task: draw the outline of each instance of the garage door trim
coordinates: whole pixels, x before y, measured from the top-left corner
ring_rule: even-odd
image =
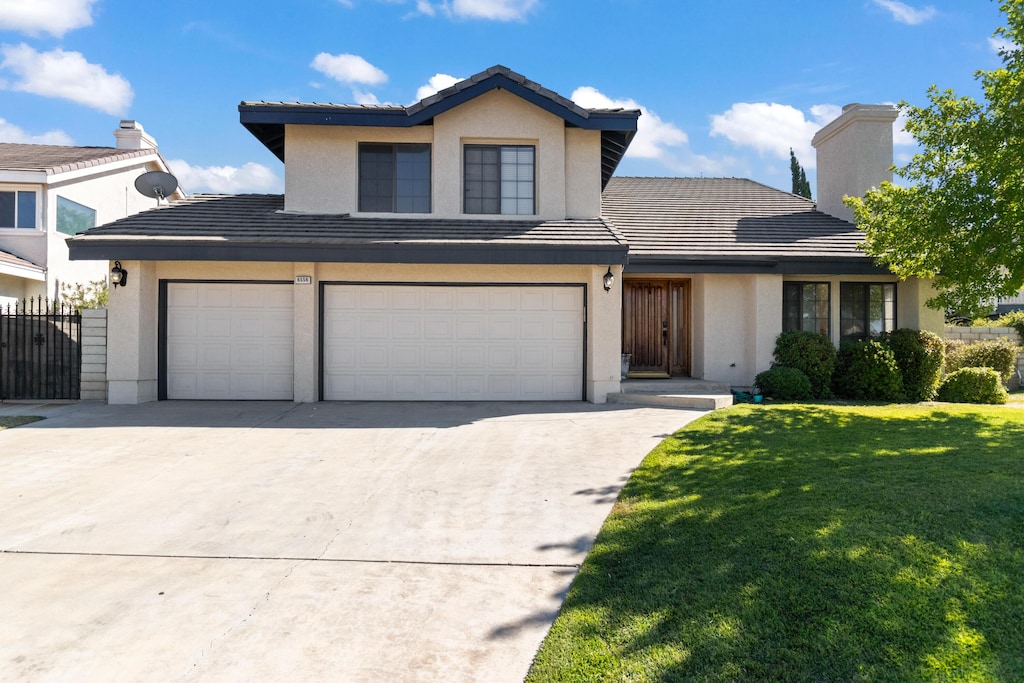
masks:
[[[157,380],[158,400],[167,400],[168,388],[168,284],[245,284],[268,285],[293,285],[293,280],[253,280],[231,279],[159,279],[158,284],[158,317],[157,321],[158,355],[158,375]]]
[[[547,287],[582,288],[583,317],[582,338],[582,365],[580,395],[580,400],[586,400],[588,328],[588,287],[587,283],[557,282],[449,282],[439,281],[426,282],[410,281],[377,281],[323,280],[319,282],[318,305],[318,400],[323,401],[325,394],[325,291],[327,286],[389,286],[442,287],[515,287],[519,288],[530,287]]]

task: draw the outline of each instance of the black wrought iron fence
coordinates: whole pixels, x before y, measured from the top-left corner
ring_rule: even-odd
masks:
[[[0,399],[76,399],[80,397],[81,375],[81,315],[79,311],[40,297],[21,301],[0,308]]]

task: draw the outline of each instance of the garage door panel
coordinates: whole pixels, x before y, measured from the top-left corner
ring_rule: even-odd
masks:
[[[483,400],[580,399],[582,386],[583,302],[581,286],[509,286],[327,285],[324,290],[324,398],[328,400]],[[388,300],[392,310],[372,310],[365,302]]]
[[[248,283],[167,283],[166,391],[169,399],[291,399],[293,395],[294,330],[292,285]]]

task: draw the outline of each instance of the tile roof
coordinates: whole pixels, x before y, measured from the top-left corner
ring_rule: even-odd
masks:
[[[0,250],[0,265],[14,266],[31,270],[42,272],[45,271],[43,267],[28,260],[24,259],[6,251]]]
[[[33,171],[42,171],[49,175],[97,166],[121,160],[151,156],[158,154],[154,149],[135,150],[121,149],[109,147],[88,147],[9,143],[0,143],[0,170]]]
[[[630,263],[714,260],[829,258],[861,260],[870,263],[871,259],[857,248],[864,236],[853,224],[817,211],[813,201],[745,179],[719,178],[658,178],[616,177],[611,179],[603,194],[602,214],[625,236],[630,246]]]
[[[386,256],[392,252],[405,258],[418,252],[440,260],[419,262],[471,262],[445,260],[444,250],[458,249],[470,250],[489,259],[474,262],[489,263],[514,262],[500,254],[539,248],[565,252],[572,260],[571,252],[590,253],[607,249],[625,256],[626,247],[623,237],[601,219],[548,221],[540,220],[467,220],[353,217],[347,214],[285,213],[282,195],[195,195],[92,229],[67,240],[73,256],[83,248],[123,254],[130,247],[147,256],[110,256],[114,258],[172,258],[160,252],[171,248],[190,249],[194,251],[233,249],[261,256],[250,260],[302,260],[274,249],[304,249],[316,256],[304,260],[327,261],[359,260],[356,256],[359,252]]]

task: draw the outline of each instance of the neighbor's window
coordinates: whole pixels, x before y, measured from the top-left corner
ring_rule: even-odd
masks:
[[[464,213],[472,214],[532,215],[536,213],[534,173],[535,161],[535,147],[523,145],[466,145],[464,149]]]
[[[359,187],[358,210],[362,212],[426,213],[431,212],[431,164],[429,144],[359,143]]]
[[[88,207],[58,195],[56,203],[57,212],[56,219],[57,232],[73,236],[96,226],[96,211]]]
[[[883,332],[895,330],[896,325],[896,285],[892,283],[840,283],[840,329],[841,339],[863,339],[877,336]]]
[[[36,227],[36,191],[0,191],[0,228],[28,228],[32,229]]]
[[[783,286],[783,331],[800,330],[820,333],[830,337],[830,283],[800,282],[786,282]]]

